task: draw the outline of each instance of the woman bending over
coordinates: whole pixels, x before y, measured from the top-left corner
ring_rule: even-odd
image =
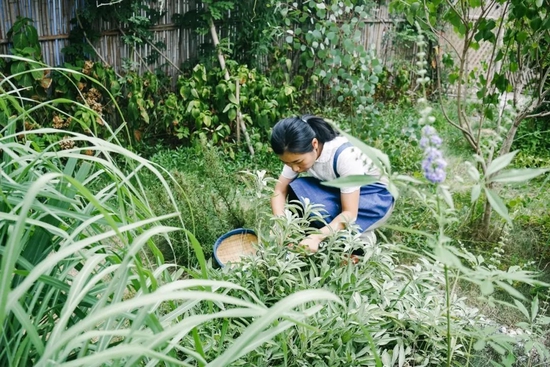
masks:
[[[320,233],[307,236],[300,244],[315,253],[318,249],[320,242],[333,231],[343,229],[347,223],[356,223],[362,232],[361,236],[367,243],[373,243],[377,240],[373,230],[383,224],[389,217],[393,208],[394,199],[386,187],[387,181],[369,158],[342,136],[327,122],[323,118],[311,115],[306,115],[299,117],[292,117],[280,120],[274,127],[271,137],[271,147],[285,165],[275,187],[271,203],[273,214],[277,216],[284,214],[286,200],[299,200],[303,203],[306,198],[313,204],[323,204],[327,214],[325,219],[327,223],[320,228]],[[376,177],[379,181],[368,185],[338,189],[322,185],[321,181],[326,181],[352,175],[367,175]],[[300,173],[307,173],[310,177],[298,177]]]

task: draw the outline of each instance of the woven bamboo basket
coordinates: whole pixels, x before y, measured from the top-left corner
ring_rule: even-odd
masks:
[[[249,229],[240,228],[231,231],[221,236],[214,245],[214,256],[218,264],[223,267],[229,263],[238,263],[241,259],[242,256],[250,255],[254,255],[256,252],[254,245],[258,243],[258,239],[254,231]]]

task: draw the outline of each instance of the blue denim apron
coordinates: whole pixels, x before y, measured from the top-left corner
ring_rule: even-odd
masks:
[[[324,205],[325,215],[324,220],[329,223],[342,212],[340,189],[322,185],[320,180],[313,177],[304,177],[293,180],[290,184],[291,192],[288,199],[293,199],[294,195],[303,204],[305,198],[309,199],[310,203]],[[360,188],[359,208],[357,218],[355,223],[360,227],[361,232],[369,229],[378,222],[383,219],[386,215],[393,207],[394,199],[387,189],[385,185],[380,183],[368,184]],[[340,146],[335,153],[333,164],[334,171],[338,178],[337,168],[337,161],[341,151],[352,145],[348,142]]]

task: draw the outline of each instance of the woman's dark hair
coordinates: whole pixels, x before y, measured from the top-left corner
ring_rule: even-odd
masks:
[[[307,153],[313,150],[312,142],[313,138],[317,138],[320,143],[324,143],[333,140],[338,134],[336,130],[326,121],[323,118],[311,115],[305,115],[301,116],[291,117],[280,120],[274,127],[271,136],[271,145],[273,150],[277,155],[281,155],[285,152],[298,153]]]

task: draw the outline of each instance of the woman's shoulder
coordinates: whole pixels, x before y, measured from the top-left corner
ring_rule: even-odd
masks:
[[[348,143],[349,143],[349,141],[346,137],[342,136],[338,136],[333,139],[325,143],[325,147],[326,146],[330,147],[330,149],[334,150],[338,149],[341,145]]]

